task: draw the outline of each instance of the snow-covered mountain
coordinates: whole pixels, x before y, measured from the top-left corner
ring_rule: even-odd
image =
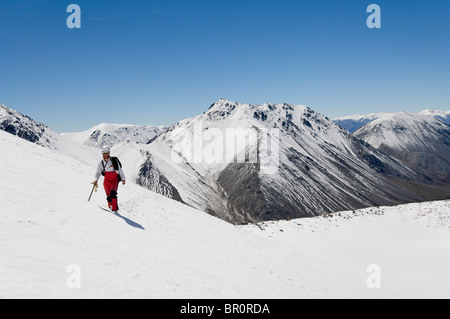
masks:
[[[387,116],[393,113],[373,113],[365,115],[353,115],[342,117],[338,117],[334,119],[335,122],[352,133],[356,131],[368,123],[381,117]],[[439,119],[448,124],[450,124],[450,111],[444,111],[429,109],[416,113],[416,114],[420,115],[424,115],[432,117]]]
[[[147,159],[143,164],[137,178],[138,183],[154,191],[183,202],[233,223],[242,223],[320,215],[331,211],[427,200],[433,194],[420,194],[408,187],[411,181],[421,184],[426,181],[419,175],[396,160],[364,143],[330,120],[307,107],[284,104],[247,105],[222,99],[215,103],[205,112],[199,116],[178,122],[141,151],[147,153]]]
[[[145,126],[101,123],[85,131],[73,133],[62,133],[62,135],[69,139],[84,145],[92,146],[100,148],[105,145],[112,147],[123,141],[129,141],[146,144],[165,130],[165,127],[161,126]]]
[[[441,120],[445,123],[450,125],[450,110],[448,111],[444,111],[432,109],[428,109],[417,113],[419,115],[425,115],[434,117]]]
[[[0,129],[7,132],[17,136],[33,143],[43,146],[50,147],[50,140],[49,136],[53,134],[48,127],[41,123],[35,121],[29,117],[22,114],[6,106],[7,105],[0,104]]]
[[[113,145],[113,155],[120,157],[126,171],[127,178],[155,192],[236,224],[319,215],[338,210],[447,198],[448,189],[430,185],[430,177],[377,150],[353,136],[333,122],[305,106],[278,104],[248,105],[222,99],[215,103],[204,113],[194,118],[182,120],[153,138],[138,126],[101,125],[85,132],[61,136],[44,125],[6,107],[2,107],[2,125],[5,130],[39,144],[94,166],[99,159],[98,149],[83,144],[96,143]],[[149,137],[151,144],[145,144]]]
[[[45,125],[34,120],[29,117],[18,112],[0,103],[0,129],[28,141],[72,157],[85,163],[92,164],[96,162],[98,158],[98,155],[93,148],[81,145],[80,144],[67,139]]]
[[[180,298],[184,299],[207,298],[231,299],[326,298],[450,298],[448,286],[450,262],[450,201],[444,201],[352,211],[319,217],[238,227],[133,184],[131,180],[124,186],[119,186],[120,215],[114,215],[103,210],[105,199],[102,192],[94,193],[91,202],[87,201],[91,187],[90,183],[94,168],[69,157],[0,131],[0,166],[7,169],[0,174],[0,197],[1,207],[0,232],[0,298]],[[381,288],[373,288],[373,278],[378,276]],[[115,147],[131,147],[135,142]],[[70,180],[70,191],[66,186]]]
[[[346,129],[351,133],[355,132],[357,130],[366,124],[382,116],[388,114],[386,113],[370,113],[372,114],[362,115],[357,114],[343,117],[338,117],[333,120],[336,123],[342,127]]]
[[[382,151],[389,154],[405,163],[416,171],[418,170],[432,179],[438,179],[450,184],[450,126],[444,123],[440,120],[432,116],[403,112],[397,113],[389,113],[367,124],[355,132],[354,135]]]

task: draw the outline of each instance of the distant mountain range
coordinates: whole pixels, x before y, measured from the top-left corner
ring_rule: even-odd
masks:
[[[355,137],[359,138],[370,144],[379,150],[389,155],[402,161],[415,171],[420,173],[431,181],[435,181],[450,182],[450,126],[434,116],[426,115],[422,112],[418,114],[402,112],[384,115],[360,128],[354,133]]]
[[[335,122],[352,133],[368,123],[381,117],[391,114],[392,113],[372,113],[365,115],[353,115],[342,117],[338,117],[334,119]],[[450,124],[450,111],[444,111],[428,109],[414,114],[421,115],[425,115],[434,117],[441,120],[446,124]]]
[[[43,125],[4,106],[0,114],[0,128],[35,143],[52,148],[56,140],[69,142],[83,148],[92,147],[92,156],[99,160],[98,147],[108,144],[113,147],[113,153],[121,158],[127,177],[146,188],[235,224],[313,216],[342,210],[450,198],[450,184],[446,159],[450,133],[450,127],[433,116],[412,114],[397,116],[381,115],[353,134],[326,117],[305,106],[286,104],[249,105],[222,99],[211,105],[202,115],[180,121],[168,128],[147,126],[101,124],[84,132],[59,135]],[[69,147],[70,153],[74,153],[75,147]]]
[[[133,141],[139,143],[147,143],[156,136],[160,134],[164,131],[165,127],[161,126],[145,126],[102,123],[82,132],[70,133],[63,133],[61,134],[69,139],[85,145],[97,147],[102,147],[103,145],[107,145],[111,147],[124,141]]]

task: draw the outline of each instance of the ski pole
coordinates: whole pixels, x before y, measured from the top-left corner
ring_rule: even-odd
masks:
[[[92,195],[95,187],[95,184],[94,184],[89,197],[88,201],[90,201]]]
[[[94,188],[96,192],[97,190],[98,184],[94,184],[89,197],[88,201],[90,201],[92,195],[94,191]]]

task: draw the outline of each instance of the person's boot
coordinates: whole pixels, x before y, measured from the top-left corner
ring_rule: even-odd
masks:
[[[108,206],[110,210],[113,210],[112,199],[109,195],[107,198]]]
[[[117,191],[113,190],[112,190],[110,195],[111,199],[111,206],[112,206],[111,210],[115,212],[118,210],[118,204],[117,195]]]

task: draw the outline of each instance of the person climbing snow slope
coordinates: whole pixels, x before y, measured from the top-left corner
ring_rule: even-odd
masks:
[[[95,177],[94,185],[97,185],[100,175],[104,175],[104,187],[107,197],[108,206],[111,210],[115,212],[119,210],[118,205],[118,187],[120,180],[124,186],[126,182],[125,174],[122,169],[122,165],[117,157],[110,157],[110,148],[105,145],[102,149],[102,153],[103,159],[98,165]]]

